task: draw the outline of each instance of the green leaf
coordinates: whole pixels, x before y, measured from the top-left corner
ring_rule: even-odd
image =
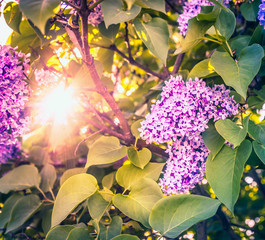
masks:
[[[150,51],[150,52],[163,61],[163,63],[166,63],[168,52],[169,45],[168,42],[169,38],[169,34],[168,25],[166,21],[160,18],[152,18],[152,20],[146,23],[142,22],[138,19],[134,19],[133,23],[137,32],[137,33],[146,46]]]
[[[59,6],[60,2],[60,0],[33,0],[35,1],[29,0],[20,0],[19,2],[19,6],[21,10],[25,15],[28,18],[40,29],[43,34],[45,33],[45,26],[48,19],[54,15],[55,11],[55,9]]]
[[[57,225],[67,217],[70,212],[74,210],[75,207],[96,192],[97,188],[98,188],[97,181],[91,174],[82,173],[73,176],[67,179],[60,188],[55,201],[53,210],[52,215],[52,221],[51,226],[53,227]]]
[[[101,34],[106,37],[112,40],[113,41],[114,41],[119,30],[120,24],[114,24],[110,25],[107,29],[104,22],[101,22],[98,26],[98,28]]]
[[[109,202],[108,202],[102,197],[100,193],[96,192],[90,198],[89,196],[88,203],[88,209],[91,217],[99,222],[101,218],[105,212],[109,205]]]
[[[215,128],[213,124],[209,124],[208,130],[207,128],[202,134],[203,140],[205,144],[210,151],[211,153],[212,159],[216,158],[215,157],[221,149],[223,147],[225,140],[222,136],[219,135]]]
[[[253,141],[253,147],[255,152],[259,158],[263,163],[264,165],[265,163],[265,149],[264,145],[259,144],[257,141]]]
[[[12,47],[16,47],[17,46],[19,51],[21,51],[25,53],[28,53],[32,50],[28,47],[35,47],[40,46],[40,40],[39,38],[29,24],[27,20],[23,20],[20,25],[20,34],[16,32],[13,32],[11,35],[11,45]]]
[[[129,240],[140,240],[137,236],[126,234],[123,234],[119,235],[111,239],[112,240],[126,240],[124,239]]]
[[[51,227],[51,223],[52,209],[47,209],[49,210],[45,211],[45,213],[43,217],[42,216],[42,220],[41,225],[43,230],[45,234],[46,235],[49,231]]]
[[[114,216],[109,226],[107,227],[101,226],[100,231],[100,235],[99,233],[100,238],[98,239],[103,240],[109,240],[118,235],[121,234],[122,226],[122,218],[119,216]]]
[[[166,13],[165,8],[165,1],[163,0],[136,0],[136,3],[134,4],[137,4],[144,8],[148,8],[158,11],[165,13]]]
[[[62,185],[66,180],[72,176],[77,175],[75,174],[86,173],[86,169],[84,168],[71,168],[73,169],[69,169],[65,171],[61,177],[60,182],[60,186],[62,186]]]
[[[251,45],[255,43],[259,43],[258,44],[262,45],[263,34],[264,28],[262,25],[258,25],[255,29],[251,37],[249,44]]]
[[[265,145],[265,125],[263,124],[256,124],[252,121],[250,121],[249,124],[248,131],[251,136],[252,137],[260,143],[264,145]]]
[[[130,189],[132,185],[140,179],[143,178],[150,178],[154,180],[155,181],[157,181],[160,175],[165,164],[163,163],[148,163],[145,167],[144,169],[139,169],[141,168],[136,167],[132,164],[125,165],[118,169],[117,173],[116,174],[116,179],[119,185],[125,188],[126,189]]]
[[[194,47],[202,40],[202,38],[206,32],[213,24],[213,22],[205,21],[198,21],[195,16],[194,18],[190,19],[188,23],[188,28],[187,33],[185,38],[181,43],[181,52],[185,52]]]
[[[93,143],[89,149],[89,152],[87,158],[87,162],[85,168],[88,168],[89,166],[106,164],[115,162],[119,160],[125,156],[127,151],[125,146],[121,146],[120,143],[119,139],[115,137],[110,137],[102,136]]]
[[[216,72],[214,71],[213,67],[210,64],[210,59],[205,59],[196,64],[190,72],[188,76],[188,79],[193,78],[193,79],[197,77],[198,78],[203,78],[208,76]]]
[[[22,18],[22,14],[17,3],[13,2],[8,2],[5,7],[3,13],[5,20],[8,26],[18,33],[20,33],[19,28]]]
[[[112,201],[114,205],[128,217],[140,222],[145,226],[148,227],[150,226],[148,221],[151,210],[154,204],[163,197],[161,190],[157,183],[153,180],[149,178],[143,178],[131,186],[131,191],[128,195],[124,195],[118,194],[113,197]]]
[[[70,231],[66,239],[67,240],[91,240],[95,238],[92,238],[89,234],[89,233],[88,229],[87,229],[83,227],[77,227],[71,230]]]
[[[233,38],[229,40],[229,44],[232,51],[235,50],[236,50],[236,55],[238,59],[238,56],[243,49],[249,45],[251,38],[251,36],[247,35],[238,35],[240,36],[233,37]]]
[[[129,159],[135,166],[140,168],[143,169],[149,162],[151,160],[152,154],[150,150],[146,148],[142,148],[144,149],[138,151],[133,147],[129,147],[127,150],[127,154]]]
[[[227,85],[232,87],[242,96],[246,99],[247,90],[249,85],[258,72],[260,68],[261,64],[261,60],[264,56],[264,51],[262,47],[258,44],[254,44],[247,47],[242,50],[239,57],[237,62],[226,52],[215,51],[211,58],[210,64],[214,67],[215,71],[219,74]]]
[[[116,24],[134,19],[140,12],[141,11],[141,7],[138,6],[134,4],[135,5],[132,5],[131,9],[126,11],[123,10],[123,4],[121,0],[104,0],[101,4],[102,12],[103,10],[104,20],[107,28],[112,24]]]
[[[138,129],[141,128],[141,124],[140,124],[143,120],[144,119],[140,119],[138,120],[131,125],[131,131],[134,137],[136,138],[140,138],[140,133]]]
[[[201,14],[200,12],[197,16],[197,19],[200,21],[216,21],[216,19],[218,16],[221,10],[220,7],[208,6],[202,6],[201,9]]]
[[[14,207],[18,201],[22,198],[23,198],[23,195],[18,193],[15,193],[9,197],[5,202],[4,205],[1,210],[0,219],[0,227],[2,230],[9,221],[11,217],[11,213]]]
[[[45,164],[40,173],[41,177],[41,182],[40,187],[44,192],[48,192],[48,191],[52,190],[52,189],[57,177],[56,171],[53,165],[49,164]]]
[[[101,62],[102,65],[104,70],[108,72],[111,72],[112,71],[113,59],[114,55],[114,51],[110,50],[111,49],[100,48],[97,55],[97,60]]]
[[[112,186],[114,182],[115,177],[115,173],[117,172],[112,172],[109,174],[104,176],[102,180],[102,183],[103,187],[108,188],[106,189],[110,189]]]
[[[38,187],[40,182],[40,176],[36,167],[32,165],[23,165],[16,168],[9,172],[0,179],[0,192],[5,193],[7,193],[12,190],[17,191],[18,191],[33,187]]]
[[[226,205],[229,210],[233,213],[235,204],[239,195],[240,187],[240,182],[243,172],[244,166],[250,155],[252,150],[251,142],[245,139],[239,147],[234,150],[225,145],[213,161],[208,158],[206,164],[206,176],[208,181],[214,192],[220,201]]]
[[[245,2],[240,6],[240,10],[243,16],[247,21],[251,21],[255,22],[258,15],[260,1],[259,0],[255,0],[251,2]]]
[[[235,147],[239,146],[241,142],[245,139],[246,135],[247,135],[248,129],[249,116],[243,119],[243,127],[239,126],[235,123],[228,119],[222,120],[217,121],[215,124],[216,129],[219,134],[226,140],[234,145],[234,147]]]
[[[236,19],[234,13],[229,9],[226,10],[228,11],[222,10],[221,11],[216,21],[216,27],[219,32],[222,36],[226,38],[228,41],[234,32],[236,25]]]
[[[164,236],[171,238],[175,238],[181,234],[182,232],[198,222],[211,217],[215,214],[220,204],[221,203],[217,200],[197,195],[192,195],[180,194],[182,195],[177,195],[166,197],[158,201],[154,206],[151,212],[149,220],[151,227],[155,230],[160,232]]]
[[[46,237],[46,240],[65,240],[70,232],[70,231],[74,229],[75,227],[71,225],[60,225],[62,226],[57,226],[49,231]]]
[[[12,210],[11,215],[10,221],[9,221],[6,229],[6,233],[10,232],[16,229],[26,222],[34,213],[38,210],[42,203],[37,195],[32,194],[23,197],[17,201],[15,205]]]

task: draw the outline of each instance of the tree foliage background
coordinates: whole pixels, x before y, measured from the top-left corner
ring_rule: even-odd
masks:
[[[214,0],[207,1],[117,0],[62,0],[21,0],[17,2],[0,3],[4,6],[3,14],[7,25],[13,29],[6,46],[0,46],[0,74],[0,120],[0,160],[1,164],[0,193],[2,210],[0,216],[1,239],[45,239],[49,240],[94,239],[248,239],[265,239],[265,233],[265,172],[265,135],[264,114],[265,90],[264,85],[265,3],[258,0],[221,2]],[[196,125],[196,117],[191,114],[190,98],[199,102],[204,122]],[[178,113],[163,110],[178,102]],[[179,124],[186,120],[192,117],[191,126]],[[192,141],[200,143],[199,147],[189,147]],[[170,123],[174,126],[170,131],[164,130]],[[188,165],[196,163],[195,170]],[[211,117],[210,107],[215,111]]]

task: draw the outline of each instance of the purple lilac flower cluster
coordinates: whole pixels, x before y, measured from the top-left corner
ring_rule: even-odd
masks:
[[[183,10],[184,10],[183,12],[179,17],[177,21],[179,25],[179,27],[180,33],[184,36],[185,36],[187,31],[188,25],[188,21],[192,18],[196,16],[200,13],[202,5],[203,6],[210,6],[214,4],[212,3],[207,0],[190,0],[192,1],[187,1],[184,3]]]
[[[259,6],[258,18],[260,22],[260,25],[264,26],[265,29],[265,0],[262,0],[261,4]]]
[[[140,130],[142,138],[148,143],[156,142],[157,143],[168,143],[168,148],[169,158],[167,162],[167,168],[164,173],[164,178],[160,180],[160,185],[166,194],[182,193],[188,191],[193,188],[195,184],[201,181],[204,175],[205,165],[205,161],[208,154],[208,151],[202,140],[201,133],[204,132],[210,119],[216,121],[237,114],[238,107],[233,98],[229,96],[230,91],[226,89],[224,85],[216,85],[212,88],[208,87],[203,80],[195,79],[184,82],[181,76],[173,77],[166,81],[161,94],[161,99],[156,102],[151,108],[151,113],[147,114],[145,120],[141,122],[141,126]]]
[[[2,46],[0,45],[0,115],[0,163],[6,162],[11,156],[13,146],[18,144],[17,141],[17,137],[23,134],[27,128],[29,119],[25,114],[25,105],[28,100],[29,93],[29,89],[26,83],[23,79],[25,78],[24,73],[28,70],[29,66],[29,61],[28,56],[20,52],[16,52],[16,49],[10,47],[6,45]]]
[[[94,26],[99,25],[103,20],[103,15],[102,11],[101,6],[99,3],[90,13],[88,17],[88,23]],[[93,0],[89,3],[89,7],[90,6],[96,2],[97,1]]]

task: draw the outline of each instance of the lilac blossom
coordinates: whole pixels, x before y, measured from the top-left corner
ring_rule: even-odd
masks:
[[[35,75],[35,79],[38,85],[38,86],[53,87],[58,85],[58,76],[53,72],[47,70],[41,69],[40,70],[36,69],[34,73]]]
[[[161,99],[151,106],[151,112],[147,114],[145,120],[141,122],[140,135],[147,143],[167,143],[167,151],[169,157],[163,179],[160,180],[160,185],[165,194],[186,193],[202,180],[205,172],[205,163],[209,152],[202,139],[201,133],[204,132],[210,119],[215,121],[229,117],[238,113],[238,107],[235,101],[229,95],[230,91],[226,89],[224,85],[214,85],[212,88],[207,86],[205,82],[197,78],[193,81],[191,78],[185,83],[181,76],[173,77],[166,81],[161,94]]]
[[[203,6],[210,6],[214,4],[212,3],[207,0],[190,0],[192,1],[187,1],[184,3],[183,12],[179,17],[177,21],[179,25],[179,29],[181,34],[184,36],[185,36],[187,31],[188,25],[188,21],[192,18],[196,16],[200,13],[202,5]]]
[[[103,15],[102,11],[101,6],[99,3],[95,8],[92,9],[88,17],[88,23],[94,26],[99,25],[103,20]],[[89,7],[90,6],[96,2],[97,1],[93,0],[89,3]]]
[[[260,25],[264,26],[265,29],[265,0],[262,0],[262,1],[259,6],[258,18],[260,22]]]
[[[166,195],[181,193],[186,193],[202,180],[205,174],[205,167],[206,159],[209,153],[209,151],[205,145],[200,134],[192,137],[183,137],[179,139],[168,145],[168,147],[166,151],[169,155],[169,159],[167,161],[166,169],[163,174],[163,178],[161,178],[159,184],[161,188]]]
[[[198,132],[203,132],[207,127],[208,121],[213,118],[214,121],[227,118],[228,117],[237,114],[237,106],[233,98],[228,95],[230,91],[225,89],[224,85],[216,85],[212,88],[208,87],[203,80],[196,79],[185,82],[183,81],[181,76],[173,77],[166,81],[161,94],[161,99],[151,106],[151,113],[147,114],[145,119],[141,124],[141,137],[149,143],[155,142],[158,143],[164,143],[172,141],[170,140],[176,141],[180,137],[189,136]]]
[[[28,124],[29,120],[25,113],[25,106],[28,99],[29,93],[29,89],[26,82],[22,79],[25,79],[24,73],[28,70],[29,66],[29,61],[28,56],[20,52],[16,52],[16,49],[10,47],[6,45],[2,46],[0,45],[0,115],[0,163],[4,163],[11,157],[12,153],[13,146],[18,144],[17,137],[21,135],[26,131]]]

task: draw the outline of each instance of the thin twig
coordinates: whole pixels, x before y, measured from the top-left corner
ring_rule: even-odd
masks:
[[[178,55],[174,64],[173,70],[172,70],[171,74],[173,75],[177,73],[178,73],[180,67],[182,63],[185,53],[182,53]]]

